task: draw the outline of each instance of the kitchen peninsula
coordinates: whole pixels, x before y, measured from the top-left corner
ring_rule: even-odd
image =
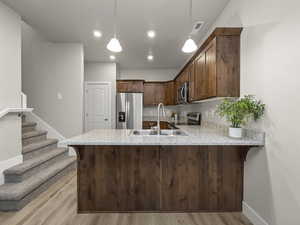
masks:
[[[95,130],[64,141],[68,145],[76,149],[78,160],[78,213],[110,212],[130,212],[145,211],[149,212],[166,211],[182,212],[187,211],[241,211],[243,195],[243,168],[248,150],[252,147],[264,145],[264,135],[260,133],[247,133],[244,139],[230,139],[225,134],[214,128],[194,126],[177,126],[183,135],[135,135],[133,130],[119,129],[105,129]]]

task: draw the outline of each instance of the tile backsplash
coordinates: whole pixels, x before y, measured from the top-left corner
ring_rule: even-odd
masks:
[[[205,102],[190,104],[171,106],[165,106],[166,116],[169,117],[171,116],[172,112],[174,112],[178,113],[180,121],[181,120],[185,120],[187,113],[192,112],[201,112],[202,114],[202,120],[204,121],[218,123],[226,125],[226,122],[217,115],[215,111],[218,104],[220,104],[221,100],[215,100],[213,101]],[[144,107],[144,116],[157,116],[157,107]]]

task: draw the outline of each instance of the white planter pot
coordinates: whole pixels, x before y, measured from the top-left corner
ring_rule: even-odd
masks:
[[[243,129],[241,128],[237,128],[229,127],[229,137],[236,138],[242,138],[243,134]]]

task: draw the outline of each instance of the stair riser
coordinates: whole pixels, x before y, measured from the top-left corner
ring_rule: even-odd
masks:
[[[22,133],[24,133],[34,131],[36,130],[36,126],[26,126],[28,127],[23,127],[22,129]]]
[[[7,200],[3,201],[0,200],[0,211],[17,211],[21,209],[30,202],[34,199],[39,195],[45,191],[53,184],[58,180],[72,171],[74,171],[76,168],[76,162],[74,162],[51,178],[37,188],[29,194],[22,199],[18,201],[11,201]]]
[[[22,143],[24,147],[25,146],[39,141],[46,140],[47,134],[43,134],[43,135],[36,136],[28,138],[22,139]]]
[[[41,154],[45,153],[46,151],[50,151],[56,148],[57,148],[57,143],[53,143],[55,144],[48,145],[44,147],[36,149],[32,151],[26,153],[22,153],[23,155],[23,160],[25,160],[32,159],[32,158],[40,155]]]
[[[54,158],[48,160],[42,164],[39,165],[29,170],[22,174],[11,174],[5,175],[5,183],[16,183],[21,182],[26,179],[41,171],[41,170],[46,168],[50,166],[57,161],[64,158],[64,157],[68,156],[68,152],[64,152],[66,153],[63,153],[54,157]]]

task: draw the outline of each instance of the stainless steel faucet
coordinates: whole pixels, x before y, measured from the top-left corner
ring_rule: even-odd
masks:
[[[162,108],[163,116],[165,117],[166,115],[164,105],[163,103],[159,103],[158,105],[157,120],[157,135],[160,135],[161,131],[160,126],[160,108]]]

